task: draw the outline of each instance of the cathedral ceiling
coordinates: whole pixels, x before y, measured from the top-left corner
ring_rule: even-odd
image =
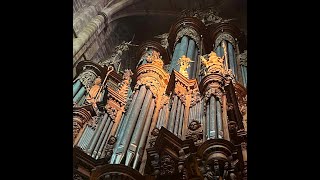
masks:
[[[224,19],[234,19],[231,21],[246,33],[247,25],[246,17],[247,13],[247,0],[124,0],[120,1],[116,0],[107,1],[107,7],[113,7],[118,6],[117,10],[109,17],[109,24],[105,31],[106,41],[105,40],[107,52],[111,55],[114,50],[114,47],[118,45],[123,41],[129,41],[133,39],[132,44],[138,44],[146,40],[150,40],[155,36],[168,32],[172,23],[177,19],[183,10],[188,9],[205,9],[209,7],[214,7],[220,17]],[[135,52],[135,48],[134,46],[122,55],[121,69],[130,68],[134,68],[136,63]],[[119,9],[119,3],[121,7]]]

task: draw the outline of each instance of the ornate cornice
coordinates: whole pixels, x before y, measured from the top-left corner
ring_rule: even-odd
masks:
[[[90,179],[90,180],[109,179],[113,177],[114,176],[119,177],[117,178],[122,177],[119,179],[129,179],[136,180],[145,179],[138,171],[133,169],[133,168],[120,164],[106,164],[104,165],[95,167],[92,171],[92,173]]]
[[[191,94],[196,93],[196,88],[197,90],[198,86],[196,79],[189,79],[187,78],[177,71],[173,70],[173,71],[170,76],[170,78],[167,89],[166,90],[166,94],[170,94],[171,92],[179,97],[182,103],[185,105],[187,104],[186,99],[187,99],[186,96],[193,95]]]
[[[166,87],[168,83],[169,79],[169,74],[161,67],[157,64],[149,63],[142,65],[137,68],[137,85],[136,83],[135,89],[139,88],[142,85],[146,85],[146,87],[150,89],[154,96],[156,97],[162,94],[163,94],[164,90]]]
[[[104,79],[107,72],[107,68],[104,68],[97,64],[92,62],[93,61],[83,60],[85,61],[80,61],[76,66],[76,77],[78,78],[79,75],[84,71],[88,70],[92,70],[96,75],[101,77],[101,79]]]
[[[231,35],[232,39],[233,37],[235,41],[239,41],[242,40],[242,34],[239,28],[234,25],[234,24],[226,22],[222,23],[216,24],[209,26],[210,37],[212,42],[216,42],[217,38],[219,37],[221,33],[223,33]]]
[[[206,161],[207,164],[209,164],[213,163],[214,160],[229,161],[232,159],[232,155],[235,150],[235,146],[230,142],[226,140],[222,139],[210,139],[206,141],[198,148],[197,155],[199,157],[203,160]]]
[[[209,74],[202,79],[200,83],[200,90],[201,94],[205,94],[209,92],[209,93],[213,94],[217,93],[218,95],[220,91],[222,94],[224,91],[223,89],[224,83],[226,79],[222,75],[218,74]],[[212,89],[214,90],[209,90]]]

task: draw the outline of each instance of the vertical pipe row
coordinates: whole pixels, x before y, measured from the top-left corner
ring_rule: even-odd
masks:
[[[138,146],[137,151],[133,164],[133,168],[136,169],[139,161],[141,161],[141,159],[143,155],[144,149],[148,135],[149,130],[150,128],[152,117],[155,107],[155,101],[156,100],[152,99],[150,107],[147,115],[146,122],[144,125],[143,130],[140,141]]]
[[[209,137],[215,139],[217,136],[216,127],[217,127],[216,123],[217,125],[216,118],[216,101],[214,96],[211,96],[210,99],[210,124],[209,122],[210,129],[210,133]]]
[[[120,163],[129,144],[129,137],[131,137],[135,125],[144,99],[145,97],[146,92],[146,88],[143,84],[141,87],[135,102],[134,104],[132,103],[135,107],[131,112],[132,113],[128,114],[128,123],[125,124],[124,128],[125,134],[123,131],[123,135],[119,140],[119,145],[115,151],[111,160],[116,164],[120,164]]]
[[[206,126],[206,131],[205,140],[209,139],[210,137],[210,104],[209,100],[208,100],[206,108],[206,124],[205,122]]]
[[[170,66],[169,73],[171,73],[175,66],[177,62],[177,59],[181,58],[177,56],[179,55],[178,54],[180,50],[181,43],[177,43],[175,47],[171,62]]]
[[[159,114],[156,126],[158,128],[160,128],[161,124],[160,126],[162,114],[163,112],[163,108],[161,108]]]
[[[108,116],[108,115],[109,114],[105,113],[102,119],[98,125],[93,137],[90,142],[89,145],[89,147],[87,153],[91,155],[97,142],[103,128],[107,120]]]
[[[181,101],[182,100],[178,99],[178,105],[176,114],[174,120],[175,121],[174,126],[174,132],[173,132],[177,137],[178,131],[179,121],[180,115],[181,105]]]
[[[186,36],[183,36],[181,40],[181,44],[179,50],[177,54],[177,58],[178,57],[174,63],[175,63],[174,65],[174,69],[178,71],[179,71],[180,67],[180,66],[177,62],[178,59],[181,58],[182,55],[186,55],[188,46],[188,39],[190,39]]]
[[[114,123],[114,121],[110,119],[110,123],[106,132],[103,139],[101,144],[98,150],[98,152],[96,156],[96,159],[98,159],[101,155],[103,152],[103,150],[107,142],[109,135]]]
[[[182,128],[183,124],[184,114],[185,105],[183,103],[181,106],[180,119],[179,117],[180,121],[179,119],[179,124],[178,133],[177,133],[179,138],[181,138],[182,134]]]
[[[218,136],[216,136],[220,139],[223,139],[223,133],[222,118],[222,110],[220,101],[217,99],[216,103],[217,105],[217,132]]]
[[[129,144],[125,146],[125,150],[126,149],[128,148],[126,157],[125,164],[126,165],[128,166],[131,162],[136,152],[139,141],[140,140],[143,129],[143,125],[144,125],[146,120],[147,112],[149,109],[151,103],[152,97],[152,92],[148,89],[147,88],[147,93],[143,102],[139,116],[135,126],[132,126],[133,134],[132,132],[131,140]]]
[[[87,135],[87,125],[86,125],[80,139],[78,142],[77,146],[81,148],[81,149],[85,149],[83,148],[84,144],[84,140]]]
[[[193,39],[190,39],[188,43],[188,46],[186,56],[192,60],[193,61],[195,61],[194,63],[190,63],[190,67],[187,70],[190,80],[191,79],[195,76],[193,76],[194,72],[194,67],[196,67],[196,63],[195,58],[194,60],[195,48],[195,43]]]
[[[175,95],[174,94],[174,98],[171,111],[170,110],[170,115],[169,124],[167,129],[171,132],[173,132],[174,124],[174,122],[176,111],[178,101],[178,97]]]
[[[100,133],[100,135],[98,139],[97,143],[93,151],[92,156],[93,157],[95,157],[97,155],[98,151],[98,150],[100,147],[105,136],[110,123],[110,119],[111,121],[110,117],[108,117],[106,122],[103,128],[102,133]]]

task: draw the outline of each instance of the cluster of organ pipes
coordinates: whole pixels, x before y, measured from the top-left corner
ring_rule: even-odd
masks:
[[[96,117],[94,126],[84,123],[76,145],[89,155],[96,159],[103,158],[107,155],[105,149],[107,148],[109,137],[114,136],[116,139],[109,162],[111,164],[122,164],[133,167],[135,169],[139,169],[145,156],[145,152],[150,134],[154,128],[165,128],[181,139],[186,139],[185,133],[190,123],[195,120],[199,122],[203,127],[203,141],[210,139],[224,139],[229,140],[228,128],[226,99],[225,94],[218,96],[213,93],[208,96],[204,95],[209,88],[205,88],[201,94],[198,85],[207,76],[200,73],[207,70],[201,63],[200,56],[204,53],[201,47],[197,46],[203,42],[196,43],[197,40],[187,35],[183,35],[175,44],[170,64],[169,72],[163,70],[163,65],[162,55],[157,48],[151,47],[147,48],[145,53],[138,62],[137,68],[145,68],[144,73],[148,74],[145,79],[140,81],[138,76],[137,80],[140,84],[136,85],[134,90],[128,89],[131,100],[126,109],[122,111],[118,110],[116,116],[112,117],[109,111],[99,110]],[[231,69],[236,81],[241,80],[246,88],[246,73],[241,73],[246,71],[245,66],[240,66],[238,59],[239,51],[235,45],[227,39],[222,39],[213,49],[216,53],[218,57],[224,57],[224,67],[226,70]],[[86,88],[82,79],[78,77],[73,86],[74,103],[80,106],[84,103],[86,94]],[[176,85],[172,90],[166,91],[168,84],[180,81],[180,83],[191,82],[191,80],[197,79],[197,86],[186,85],[185,91],[178,95],[175,91]],[[180,66],[178,60],[184,55],[191,59],[190,66],[187,70],[190,79],[179,75]],[[169,81],[169,77],[175,75],[179,80],[167,82],[164,77]],[[153,52],[160,55],[157,60],[150,58]],[[97,75],[92,73],[89,85],[92,84]],[[216,83],[218,88],[223,89],[224,84],[220,82]],[[162,62],[159,66],[159,58]],[[150,75],[155,78],[147,78]],[[197,94],[194,98],[192,93]],[[125,105],[120,105],[122,109]]]

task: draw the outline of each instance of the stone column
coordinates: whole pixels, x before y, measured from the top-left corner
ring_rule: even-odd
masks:
[[[99,28],[104,22],[104,16],[100,15],[98,15],[92,19],[90,23],[88,23],[86,27],[84,27],[82,31],[79,33],[77,38],[74,38],[73,43],[73,56],[77,55],[76,54],[90,38]],[[75,61],[72,63],[75,64]]]

